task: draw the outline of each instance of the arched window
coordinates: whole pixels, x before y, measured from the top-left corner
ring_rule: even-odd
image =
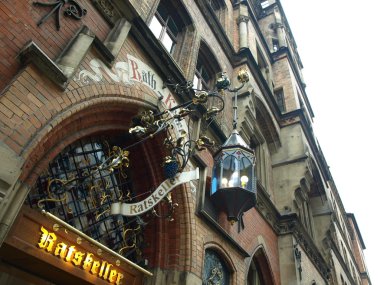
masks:
[[[161,0],[149,24],[150,29],[157,39],[161,42],[164,47],[181,66],[181,59],[183,55],[187,56],[186,60],[188,60],[188,53],[183,48],[186,42],[192,42],[191,38],[194,36],[193,31],[192,21],[185,7],[182,3],[182,1],[176,0]]]
[[[213,53],[207,45],[207,44],[202,41],[200,47],[196,67],[194,75],[193,84],[195,88],[200,89],[209,90],[213,89],[215,84],[216,74],[222,71],[220,67],[216,58]]]
[[[259,267],[258,268],[254,261],[249,269],[248,276],[247,285],[264,285],[263,280],[262,274]]]
[[[202,285],[230,285],[230,272],[228,268],[223,260],[216,251],[210,249],[206,249],[205,253],[204,264],[202,279]]]
[[[223,5],[221,4],[219,0],[207,0],[207,2],[211,7],[216,14],[218,10],[222,9]]]
[[[224,1],[222,0],[207,0],[207,2],[210,6],[212,10],[218,19],[221,25],[225,28],[225,16],[226,5]]]
[[[176,45],[178,40],[178,36],[183,27],[183,23],[182,22],[171,6],[164,2],[166,1],[162,1],[159,5],[155,14],[149,26],[153,33],[162,43],[169,53],[173,53],[175,45]]]
[[[137,263],[143,261],[141,248],[144,239],[143,234],[144,223],[140,218],[117,215],[110,215],[110,207],[112,203],[130,201],[135,196],[130,174],[129,168],[122,168],[106,169],[102,167],[112,153],[121,150],[123,139],[117,139],[97,137],[82,139],[68,146],[54,159],[50,162],[47,170],[37,180],[30,192],[26,201],[32,208],[42,208],[94,239],[116,252]]]
[[[193,83],[193,87],[199,90],[211,90],[215,89],[216,78],[218,73],[223,72],[219,64],[217,59],[212,51],[207,44],[203,41],[201,41],[198,56],[196,67],[194,73]],[[213,97],[212,99],[207,101],[207,108],[217,107],[221,107],[221,101]],[[216,116],[215,122],[221,126],[226,125],[225,122],[224,110]]]

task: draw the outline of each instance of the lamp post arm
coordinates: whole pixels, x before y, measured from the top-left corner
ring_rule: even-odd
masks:
[[[240,86],[232,89],[228,88],[227,90],[230,92],[236,92],[243,88],[245,84],[245,82],[243,82]]]
[[[237,92],[244,87],[245,83],[244,81],[239,87],[231,89],[227,89],[229,90],[227,91],[234,92],[234,97],[233,114],[233,130],[236,130],[237,128]]]

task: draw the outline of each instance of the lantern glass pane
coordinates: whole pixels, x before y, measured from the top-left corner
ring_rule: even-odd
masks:
[[[221,179],[221,188],[235,187],[239,187],[240,185],[239,161],[234,155],[233,155],[228,155],[224,158],[223,163],[223,167],[222,171],[223,171]]]
[[[211,194],[214,194],[220,186],[220,171],[221,173],[220,160],[219,162],[215,162],[215,164],[213,170],[212,180],[211,187]]]
[[[247,190],[252,191],[253,187],[252,188],[253,176],[253,166],[250,160],[246,157],[242,157],[240,163],[241,161],[240,170],[240,187],[241,187]]]

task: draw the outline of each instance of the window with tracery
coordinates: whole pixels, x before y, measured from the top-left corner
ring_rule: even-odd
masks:
[[[142,261],[142,248],[144,243],[143,232],[144,222],[138,217],[127,217],[119,215],[110,215],[110,204],[117,202],[130,202],[134,196],[132,182],[127,168],[109,169],[102,167],[112,153],[121,149],[116,146],[111,148],[107,142],[98,138],[79,140],[65,149],[50,163],[48,168],[37,180],[30,192],[26,202],[33,208],[43,208],[109,248],[133,261],[138,263]]]
[[[215,251],[210,249],[206,249],[205,253],[203,273],[202,281],[203,279],[202,285],[230,285],[230,273],[225,263]]]

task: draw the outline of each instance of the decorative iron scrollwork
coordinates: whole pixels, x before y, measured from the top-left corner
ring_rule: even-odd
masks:
[[[216,267],[211,270],[211,275],[207,280],[207,285],[221,285],[223,280],[223,273],[220,268]]]
[[[39,26],[43,24],[47,19],[55,13],[56,13],[56,27],[59,32],[61,24],[60,26],[61,9],[67,4],[69,4],[69,6],[65,9],[64,14],[66,16],[71,17],[77,20],[81,20],[80,19],[87,14],[87,10],[83,8],[79,5],[77,1],[73,0],[58,0],[60,1],[50,2],[38,2],[40,1],[33,2],[33,5],[37,6],[46,7],[50,7],[52,8],[50,12],[49,12],[44,16],[37,22],[37,26]]]

